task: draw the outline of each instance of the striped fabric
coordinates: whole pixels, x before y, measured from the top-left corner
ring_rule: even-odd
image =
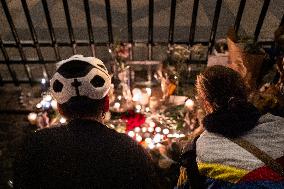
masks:
[[[199,170],[201,174],[207,178],[206,180],[208,188],[256,188],[284,188],[284,178],[280,176],[251,154],[236,144],[220,135],[211,133],[205,131],[200,137],[197,142],[197,157]],[[258,125],[251,131],[242,137],[244,138],[268,154],[284,167],[284,118],[274,116],[270,114],[266,114],[260,118]],[[183,188],[188,184],[185,170],[181,170],[180,177],[177,188]]]

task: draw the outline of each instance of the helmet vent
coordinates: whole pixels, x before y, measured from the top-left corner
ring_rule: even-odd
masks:
[[[55,80],[53,86],[53,90],[56,92],[61,92],[63,88],[63,84],[58,80]]]
[[[60,74],[67,79],[74,78],[78,78],[86,76],[86,75],[95,67],[87,62],[78,60],[74,60],[69,62],[68,62],[59,67],[60,68],[56,71]]]
[[[94,76],[94,77],[90,82],[95,88],[99,87],[103,87],[103,86],[105,82],[105,81],[101,76],[98,75]]]

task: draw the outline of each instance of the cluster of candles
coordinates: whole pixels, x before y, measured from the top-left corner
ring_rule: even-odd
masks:
[[[179,133],[173,128],[168,127],[162,124],[156,124],[155,121],[157,120],[148,117],[145,122],[145,123],[138,127],[136,127],[132,130],[126,132],[132,138],[147,148],[152,149],[161,145],[164,141],[169,140],[181,138],[185,137],[185,133]],[[134,107],[135,112],[140,113],[146,113],[153,112],[159,105],[159,100],[156,96],[151,96],[152,92],[151,88],[146,88],[140,89],[135,87],[132,91],[132,100]],[[188,98],[184,102],[185,109],[188,111],[192,111],[194,108],[194,101]],[[116,101],[113,106],[116,111],[119,111],[121,106],[122,100],[121,102],[122,97],[118,96]]]
[[[131,130],[126,133],[128,135],[139,143],[146,148],[152,149],[161,145],[164,141],[169,140],[181,138],[185,137],[185,134],[179,133],[174,129],[166,126],[162,124],[156,124],[155,120],[148,116],[144,124]],[[145,113],[149,112],[153,110],[159,106],[159,100],[156,96],[151,96],[152,92],[151,88],[143,88],[145,89],[134,88],[132,91],[132,101],[134,105],[134,108],[137,113]],[[57,102],[53,99],[51,95],[44,93],[42,100],[35,107],[42,112],[50,110],[57,111]],[[33,112],[28,115],[28,119],[31,124],[37,124],[37,120],[42,114]],[[114,110],[120,111],[122,101],[122,96],[117,96],[117,99],[113,106]],[[194,101],[190,99],[187,99],[184,104],[185,108],[189,111],[192,111],[194,106]],[[61,124],[65,124],[67,121],[64,117],[60,117],[58,120]],[[43,78],[42,85],[45,86],[46,82]]]
[[[184,136],[186,135],[182,133],[180,134],[178,133],[174,130],[167,128],[162,128],[156,124],[153,120],[149,119],[146,119],[146,122],[140,127],[136,127],[132,130],[131,130],[126,133],[132,138],[138,142],[143,146],[147,148],[152,149],[159,146],[163,142],[169,139],[173,139],[186,137]]]
[[[153,107],[153,101],[154,97],[151,96],[152,92],[151,88],[143,88],[145,89],[134,88],[132,91],[132,97],[131,101],[133,102],[134,106],[136,112],[149,112],[152,104]],[[116,111],[120,112],[123,105],[122,102],[123,104],[122,98],[124,98],[120,95],[118,95],[114,104],[113,105],[113,109]],[[129,102],[125,102],[123,103],[127,103]]]
[[[52,110],[56,111],[57,109],[57,102],[53,99],[51,95],[47,94],[44,94],[42,99],[36,106],[37,109],[41,112],[48,111],[52,109]],[[31,112],[28,116],[28,119],[31,124],[37,124],[37,119],[39,118],[40,114],[40,113]],[[60,117],[59,120],[60,123],[64,124],[68,121],[63,117]]]

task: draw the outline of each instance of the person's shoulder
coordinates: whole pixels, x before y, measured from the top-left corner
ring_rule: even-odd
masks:
[[[265,129],[269,128],[270,129],[274,129],[272,128],[279,130],[279,129],[284,130],[284,118],[279,116],[274,115],[269,113],[266,114],[261,116],[258,122],[258,124],[256,128],[256,129],[260,129],[261,128]]]
[[[276,122],[282,122],[283,125],[284,123],[284,118],[279,116],[274,115],[270,113],[268,113],[263,115],[262,115],[259,120],[259,123],[263,123]]]
[[[27,135],[26,136],[24,139],[24,141],[29,142],[33,142],[42,141],[46,138],[56,138],[56,136],[60,136],[66,133],[67,127],[68,126],[63,125],[61,126],[57,126],[51,127],[40,129],[33,131]]]
[[[43,136],[53,134],[58,134],[62,132],[66,132],[64,131],[68,130],[67,127],[67,125],[57,125],[55,126],[49,127],[41,129],[36,130],[31,134],[34,136]]]

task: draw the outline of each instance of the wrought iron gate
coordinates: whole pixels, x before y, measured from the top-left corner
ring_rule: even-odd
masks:
[[[104,0],[104,6],[106,15],[108,36],[108,41],[99,43],[95,42],[95,38],[92,25],[92,21],[90,11],[90,4],[89,0],[83,0],[84,5],[85,17],[87,25],[88,36],[89,40],[79,40],[75,39],[74,33],[67,0],[62,0],[69,37],[69,42],[60,42],[55,36],[55,30],[52,21],[50,11],[48,5],[47,0],[41,0],[42,5],[51,41],[41,41],[39,40],[34,26],[32,20],[29,8],[26,0],[21,0],[21,6],[26,18],[32,39],[27,41],[21,41],[7,4],[7,0],[1,0],[2,7],[14,39],[14,41],[5,41],[0,37],[0,46],[4,59],[5,60],[0,60],[0,64],[5,64],[12,79],[10,80],[3,79],[0,72],[0,85],[4,85],[6,83],[13,83],[17,86],[22,83],[30,83],[31,85],[40,81],[34,78],[29,65],[32,64],[40,64],[42,69],[42,77],[49,80],[49,74],[45,64],[54,63],[61,60],[61,55],[58,47],[72,47],[73,54],[77,54],[77,46],[85,46],[90,47],[93,56],[96,56],[96,48],[99,46],[105,46],[107,47],[114,43],[113,29],[110,0]],[[132,1],[130,0],[125,0],[125,2],[127,13],[127,28],[128,36],[127,41],[122,41],[133,45],[129,52],[133,53],[133,47],[137,46],[141,43],[147,45],[148,51],[148,60],[152,60],[152,52],[154,46],[159,45],[170,46],[174,44],[193,45],[197,43],[201,43],[208,46],[208,54],[211,54],[215,40],[222,4],[222,0],[216,0],[214,15],[209,37],[207,41],[196,41],[195,36],[198,8],[199,10],[199,0],[194,0],[192,12],[191,23],[189,30],[188,41],[178,42],[174,41],[174,37],[177,0],[171,0],[169,27],[168,38],[167,42],[159,42],[155,41],[153,36],[154,20],[154,0],[149,0],[148,5],[148,40],[141,42],[137,42],[133,40]],[[259,36],[270,2],[270,0],[263,0],[262,8],[260,13],[254,33],[254,39],[257,40]],[[246,5],[246,0],[240,0],[236,18],[235,17],[234,27],[237,32],[239,29],[244,9]],[[20,64],[24,66],[25,73],[27,77],[27,80],[19,79],[15,71],[11,66],[14,64]],[[41,48],[44,47],[52,47],[55,55],[55,60],[45,60]],[[23,49],[25,47],[35,48],[37,57],[33,59],[28,59]],[[7,50],[7,48],[17,48],[20,56],[20,60],[9,57]],[[262,41],[262,44],[268,45],[272,45],[273,41]],[[284,25],[284,16],[283,14],[280,25]],[[202,61],[201,63],[206,63],[206,61]]]

